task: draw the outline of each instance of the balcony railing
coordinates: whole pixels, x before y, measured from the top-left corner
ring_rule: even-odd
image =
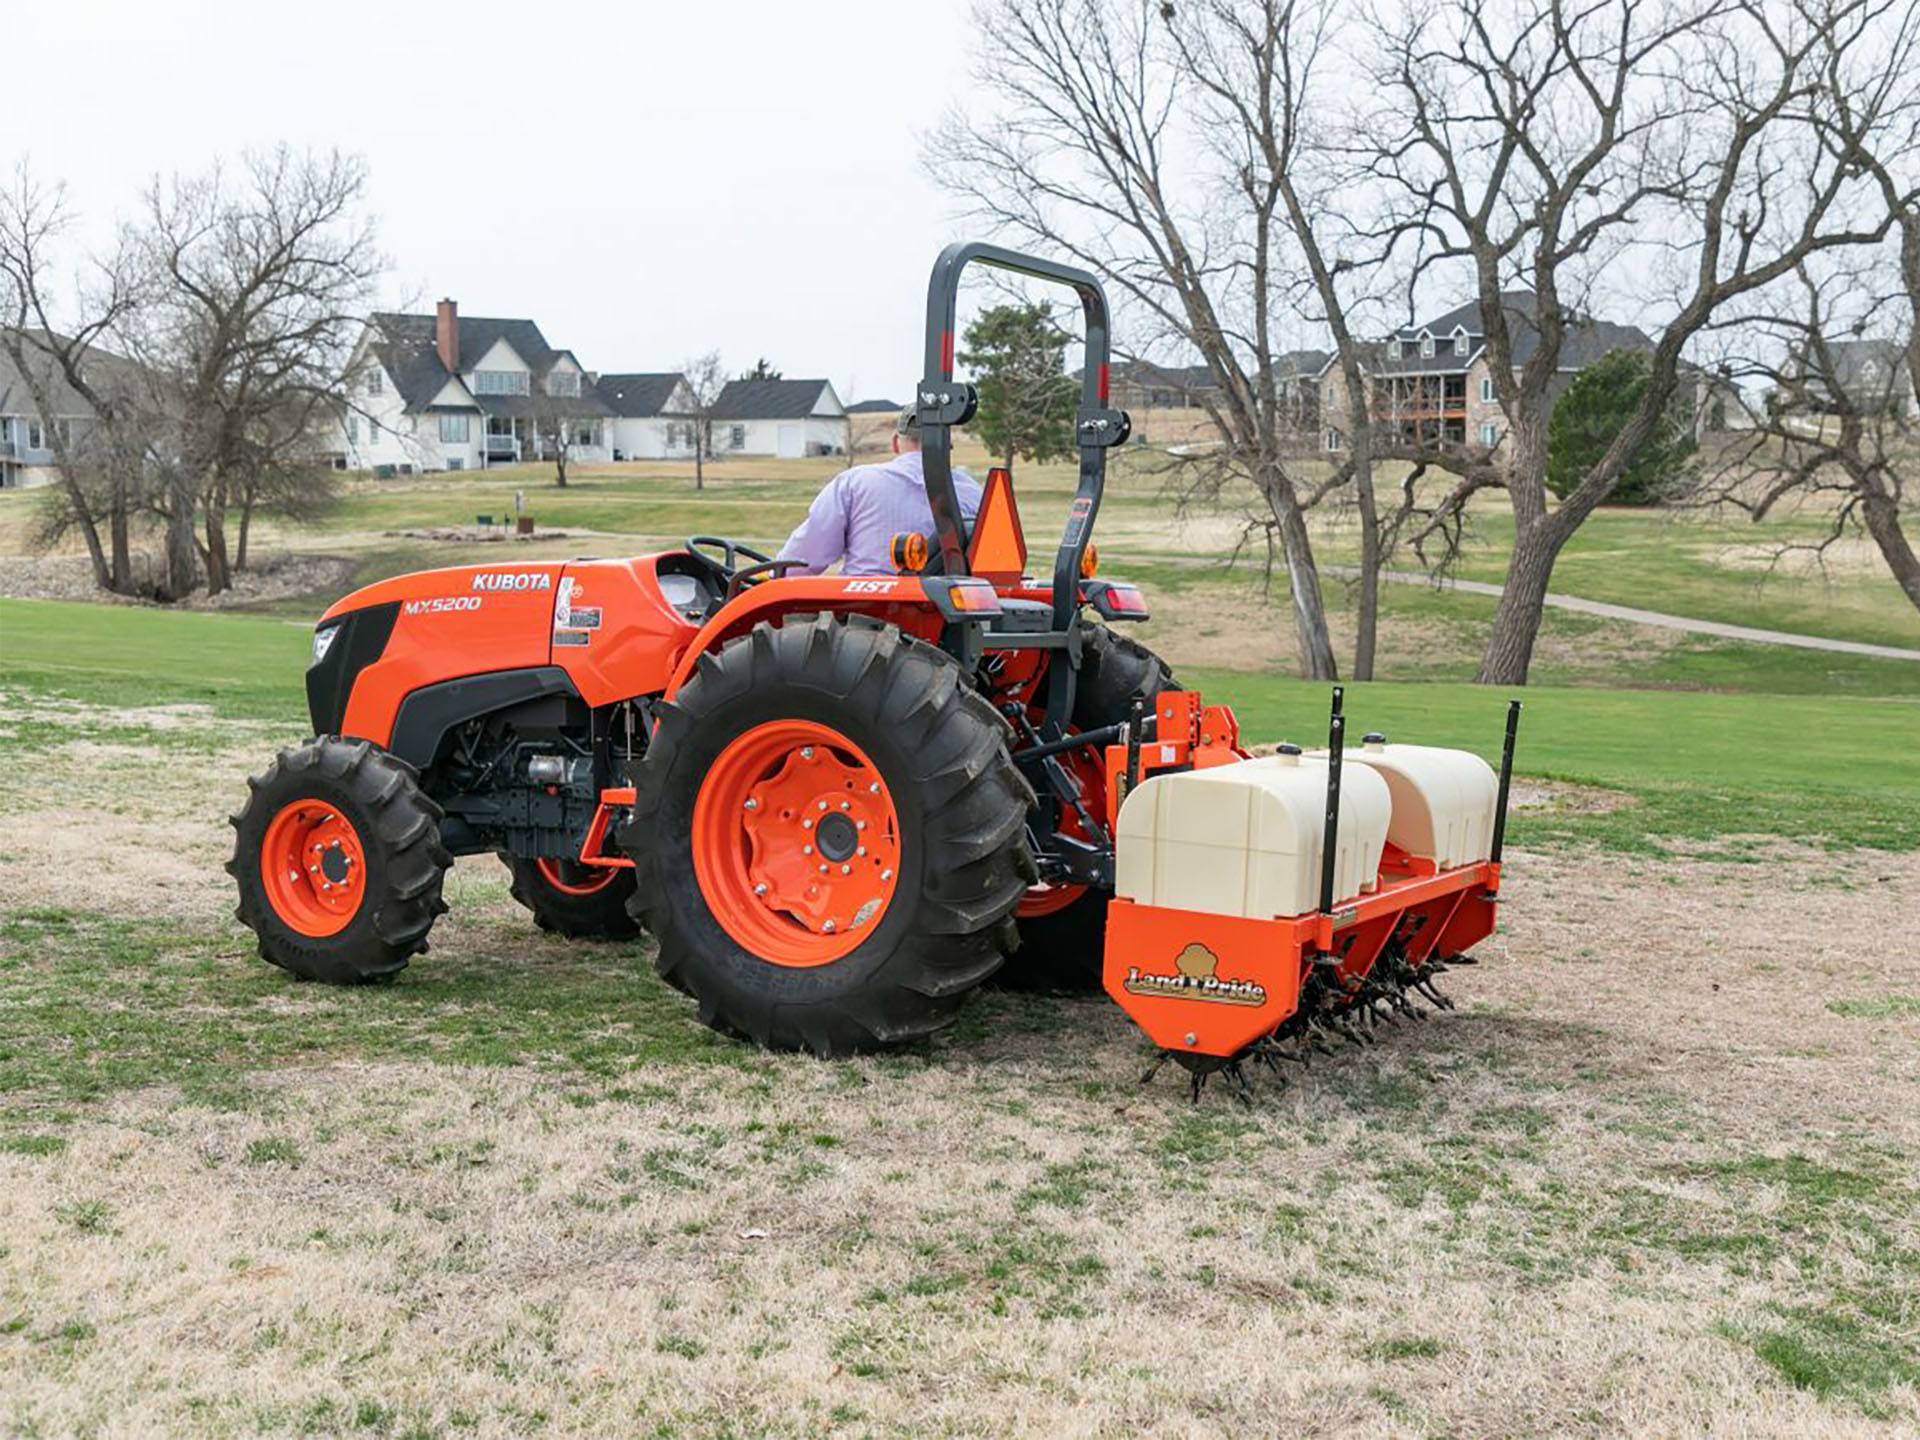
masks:
[[[1376,419],[1410,421],[1465,419],[1467,414],[1467,404],[1464,398],[1442,401],[1420,400],[1393,401],[1387,399],[1375,407]]]
[[[520,443],[516,437],[500,435],[487,435],[484,441],[485,454],[490,458],[504,457],[517,460],[520,456]]]

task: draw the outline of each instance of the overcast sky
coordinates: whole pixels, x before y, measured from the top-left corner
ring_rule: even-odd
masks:
[[[690,355],[717,348],[734,371],[765,355],[792,377],[827,376],[851,398],[905,398],[918,374],[926,274],[939,246],[957,236],[950,205],[921,174],[917,139],[967,83],[966,0],[828,0],[828,4],[569,0],[561,4],[339,0],[119,4],[66,0],[54,5],[7,7],[4,146],[45,178],[66,180],[70,202],[100,234],[155,172],[202,170],[215,156],[279,142],[340,147],[366,156],[383,248],[392,261],[384,303],[454,296],[466,314],[528,316],[596,371],[674,369]]]

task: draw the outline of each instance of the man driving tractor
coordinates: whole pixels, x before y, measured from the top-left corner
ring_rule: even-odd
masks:
[[[826,484],[778,554],[780,559],[804,562],[786,573],[797,575],[818,575],[839,561],[846,576],[891,575],[897,572],[889,554],[892,537],[907,532],[930,533],[934,525],[925,484],[917,410],[910,406],[900,412],[890,441],[894,458],[890,462],[851,467],[839,473]],[[964,470],[954,469],[953,480],[963,517],[970,524],[977,515],[982,489]]]

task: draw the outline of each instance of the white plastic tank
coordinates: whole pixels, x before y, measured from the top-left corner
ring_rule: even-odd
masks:
[[[1123,802],[1116,829],[1116,894],[1136,902],[1205,913],[1261,918],[1303,915],[1318,908],[1327,788],[1327,760],[1295,754],[1148,777]],[[1375,888],[1389,825],[1390,798],[1386,781],[1373,768],[1348,766],[1343,772],[1335,867],[1335,900],[1344,901]]]
[[[1411,855],[1432,859],[1441,870],[1490,859],[1497,798],[1497,776],[1480,756],[1461,750],[1408,744],[1392,744],[1369,737],[1360,748],[1345,751],[1345,771],[1368,768],[1384,779],[1391,797],[1391,818],[1386,838]]]

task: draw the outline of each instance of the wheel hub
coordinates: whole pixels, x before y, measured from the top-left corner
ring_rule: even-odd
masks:
[[[895,809],[879,770],[863,752],[826,726],[796,720],[772,722],[742,734],[717,757],[695,804],[695,871],[715,918],[745,948],[774,963],[802,966],[827,963],[854,949],[883,914],[896,889],[901,850]]]
[[[347,926],[359,909],[365,890],[365,853],[356,828],[331,805],[308,799],[285,805],[268,825],[261,846],[261,877],[270,905],[282,921],[298,933],[317,938],[336,934]]]

